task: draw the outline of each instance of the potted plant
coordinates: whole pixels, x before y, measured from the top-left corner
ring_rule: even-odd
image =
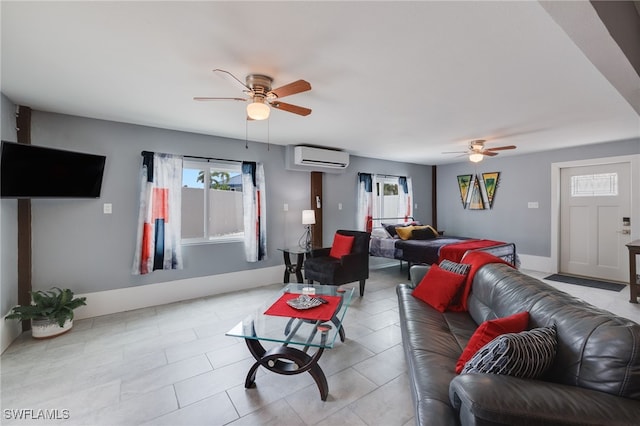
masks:
[[[74,315],[73,310],[78,307],[86,304],[86,297],[74,298],[74,293],[69,289],[60,290],[62,289],[55,287],[48,291],[39,291],[31,292],[32,304],[24,306],[17,306],[13,308],[11,312],[5,319],[27,320],[31,320],[32,337],[37,338],[42,338],[53,337],[64,333],[68,331],[72,328]]]

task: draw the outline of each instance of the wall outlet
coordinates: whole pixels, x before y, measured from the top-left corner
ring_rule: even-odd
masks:
[[[285,212],[289,210],[289,207],[287,203],[285,203],[283,207],[283,211],[285,211]]]
[[[342,203],[338,203],[338,210],[342,210]]]
[[[539,208],[539,203],[537,202],[528,202],[528,208],[531,209],[535,209]]]
[[[104,203],[103,206],[103,213],[106,214],[112,214],[112,204],[110,203]]]

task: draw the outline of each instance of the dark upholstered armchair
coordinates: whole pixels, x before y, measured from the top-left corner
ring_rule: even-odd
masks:
[[[324,285],[339,285],[359,281],[360,287],[360,297],[364,294],[365,281],[369,276],[369,247],[370,233],[364,232],[345,230],[339,230],[335,232],[342,235],[354,237],[353,244],[350,253],[337,258],[330,256],[331,248],[321,248],[312,250],[311,254],[304,263],[304,269],[305,277],[310,283],[316,281]]]

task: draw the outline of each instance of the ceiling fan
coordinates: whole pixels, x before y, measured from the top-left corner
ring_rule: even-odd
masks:
[[[497,151],[515,149],[517,146],[512,145],[489,148],[485,148],[485,140],[480,139],[474,140],[469,143],[469,149],[466,151],[442,152],[445,154],[456,153],[469,154],[469,160],[476,163],[481,161],[486,156],[494,156],[499,155]]]
[[[270,114],[270,106],[274,108],[300,115],[305,116],[309,115],[312,111],[311,109],[287,103],[281,102],[280,98],[311,90],[311,84],[304,80],[298,80],[275,89],[271,87],[273,80],[271,77],[260,74],[251,74],[247,75],[244,83],[228,71],[220,69],[214,69],[213,72],[224,73],[230,76],[241,85],[244,87],[243,92],[247,94],[248,98],[234,97],[194,97],[193,99],[197,101],[207,101],[226,100],[245,101],[250,103],[247,106],[247,119],[252,120],[264,120],[268,118]]]

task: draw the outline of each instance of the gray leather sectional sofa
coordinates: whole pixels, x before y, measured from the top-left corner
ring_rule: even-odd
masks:
[[[414,402],[416,425],[640,425],[640,324],[599,309],[505,265],[488,263],[475,274],[471,294],[468,300],[469,312],[439,312],[411,295],[414,286],[420,282],[429,266],[414,266],[411,270],[411,284],[400,284],[397,288],[402,336]],[[558,345],[554,363],[543,379],[526,379],[494,374],[455,374],[455,364],[477,326],[485,320],[505,317],[523,311],[529,311],[529,328],[556,325]]]

